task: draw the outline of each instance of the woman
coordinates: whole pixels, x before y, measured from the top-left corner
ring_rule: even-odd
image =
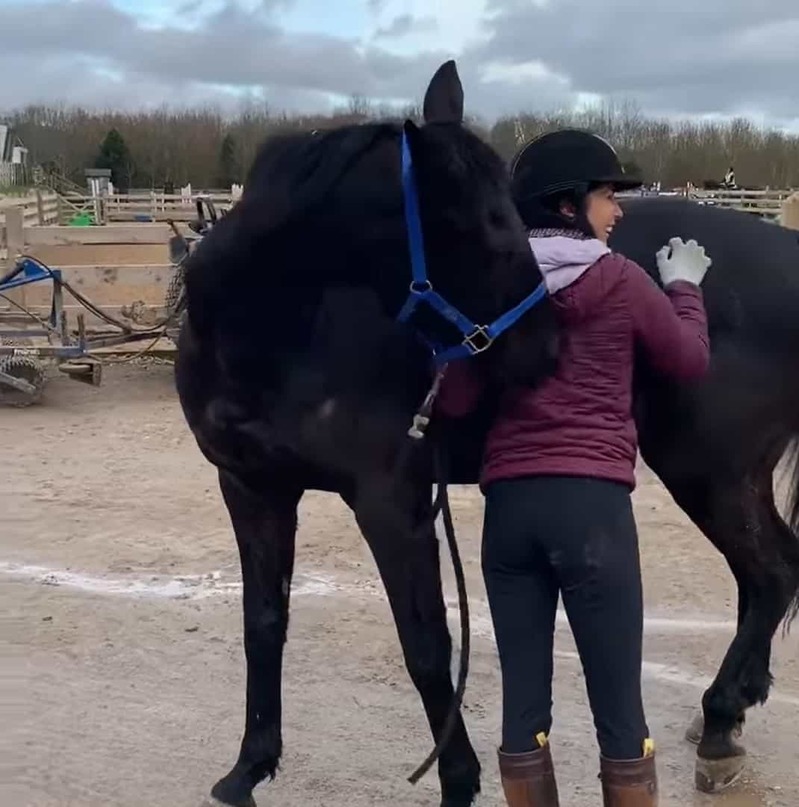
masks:
[[[510,807],[558,807],[558,793],[549,747],[555,618],[558,598],[561,594],[582,662],[599,745],[603,797],[606,807],[651,807],[658,802],[654,751],[642,705],[641,682],[643,607],[637,536],[631,503],[638,440],[631,411],[633,362],[639,351],[655,370],[674,380],[687,382],[701,378],[710,362],[707,329],[700,284],[710,263],[701,246],[674,239],[656,255],[665,294],[638,265],[611,251],[606,242],[621,214],[614,192],[641,184],[625,175],[614,150],[602,138],[583,131],[565,130],[545,135],[525,146],[513,165],[514,194],[561,324],[562,342],[557,370],[534,389],[503,389],[484,451],[481,486],[486,498],[482,554],[483,572],[495,631],[503,678],[503,724],[499,763],[505,797]],[[483,386],[468,360],[449,366],[437,406],[452,417],[467,414],[477,403]]]

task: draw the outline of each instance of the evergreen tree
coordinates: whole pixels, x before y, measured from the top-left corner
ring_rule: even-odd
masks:
[[[116,128],[112,128],[107,134],[100,147],[99,154],[95,162],[95,168],[111,169],[111,180],[116,190],[124,192],[129,189],[132,171],[132,164],[130,152],[121,134]]]
[[[239,172],[238,163],[236,155],[236,145],[235,140],[231,133],[227,133],[223,139],[220,148],[218,160],[218,183],[220,188],[227,189],[231,187],[234,183],[239,182]]]

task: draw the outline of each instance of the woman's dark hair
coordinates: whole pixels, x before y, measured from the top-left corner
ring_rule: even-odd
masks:
[[[539,229],[564,229],[578,231],[589,237],[594,238],[595,234],[586,216],[586,195],[598,185],[586,184],[585,186],[541,197],[537,197],[525,200],[518,205],[520,214],[528,230]],[[560,209],[564,201],[575,209],[575,215],[571,217],[563,214]]]

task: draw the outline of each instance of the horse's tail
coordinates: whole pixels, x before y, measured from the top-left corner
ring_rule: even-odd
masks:
[[[799,613],[799,437],[796,437],[791,444],[788,455],[789,481],[787,515],[787,524],[793,535],[794,540],[790,548],[789,556],[795,588],[793,598],[789,604],[785,618],[784,625],[786,630]]]

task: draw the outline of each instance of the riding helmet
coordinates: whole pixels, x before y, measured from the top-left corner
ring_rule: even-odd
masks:
[[[581,190],[584,194],[591,185],[610,184],[617,190],[632,189],[641,186],[642,180],[626,174],[616,152],[610,144],[600,136],[590,132],[574,129],[565,129],[547,133],[525,144],[511,162],[511,175],[513,195],[517,203],[553,195],[564,191]]]

